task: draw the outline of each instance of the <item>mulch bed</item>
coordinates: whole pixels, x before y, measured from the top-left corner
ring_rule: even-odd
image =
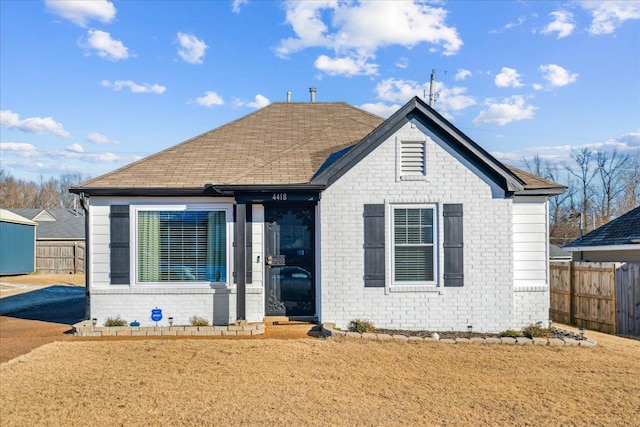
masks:
[[[436,331],[438,332],[423,330],[416,331],[414,330],[400,330],[392,329],[376,328],[374,332],[381,334],[397,335],[414,336],[422,338],[432,337],[434,333],[437,333],[440,339],[472,338],[497,338],[504,337],[509,335],[486,333],[480,333],[474,332],[470,333],[461,331]],[[548,338],[571,338],[575,340],[587,340],[585,336],[558,328],[552,327]],[[521,336],[526,336],[522,334]]]

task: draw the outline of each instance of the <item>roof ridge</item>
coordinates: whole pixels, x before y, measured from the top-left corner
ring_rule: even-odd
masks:
[[[307,145],[312,141],[324,137],[331,130],[335,129],[336,125],[334,124],[326,128],[321,134],[311,135],[296,144],[292,144],[274,154],[268,159],[250,168],[245,169],[243,172],[238,174],[228,181],[231,183],[236,182],[241,178],[245,177],[251,173],[257,168],[262,168],[267,165],[271,164],[281,158],[283,154],[291,151],[297,148]],[[363,124],[361,122],[356,120],[350,115],[346,116],[347,119]],[[331,103],[334,104],[346,104],[344,103]],[[323,104],[329,104],[328,102]]]

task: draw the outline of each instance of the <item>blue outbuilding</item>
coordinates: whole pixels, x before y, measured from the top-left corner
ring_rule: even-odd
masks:
[[[4,209],[0,209],[0,275],[12,275],[33,273],[35,270],[35,255],[36,227],[37,223]]]

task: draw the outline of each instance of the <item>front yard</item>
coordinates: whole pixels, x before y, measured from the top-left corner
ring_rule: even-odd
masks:
[[[457,344],[384,342],[350,339],[312,340],[189,340],[77,341],[55,342],[0,365],[0,425],[23,425],[312,425],[403,425],[629,425],[640,418],[640,341],[587,332],[599,342],[594,348]]]

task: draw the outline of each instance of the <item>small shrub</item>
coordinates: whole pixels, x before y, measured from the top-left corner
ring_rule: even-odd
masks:
[[[368,321],[360,319],[355,319],[350,322],[348,328],[349,332],[368,333],[374,332],[375,329],[374,324]]]
[[[499,334],[501,338],[502,337],[505,337],[516,338],[521,336],[521,333],[515,330],[513,330],[509,329],[504,331]]]
[[[128,325],[127,321],[123,319],[119,315],[114,318],[110,317],[107,318],[104,324],[105,327],[121,327],[126,326]]]
[[[190,324],[193,326],[209,326],[209,322],[206,319],[199,316],[192,316],[190,319]]]
[[[549,336],[549,332],[548,328],[544,328],[540,326],[534,325],[532,324],[522,329],[522,334],[528,338],[540,337],[540,338]]]

